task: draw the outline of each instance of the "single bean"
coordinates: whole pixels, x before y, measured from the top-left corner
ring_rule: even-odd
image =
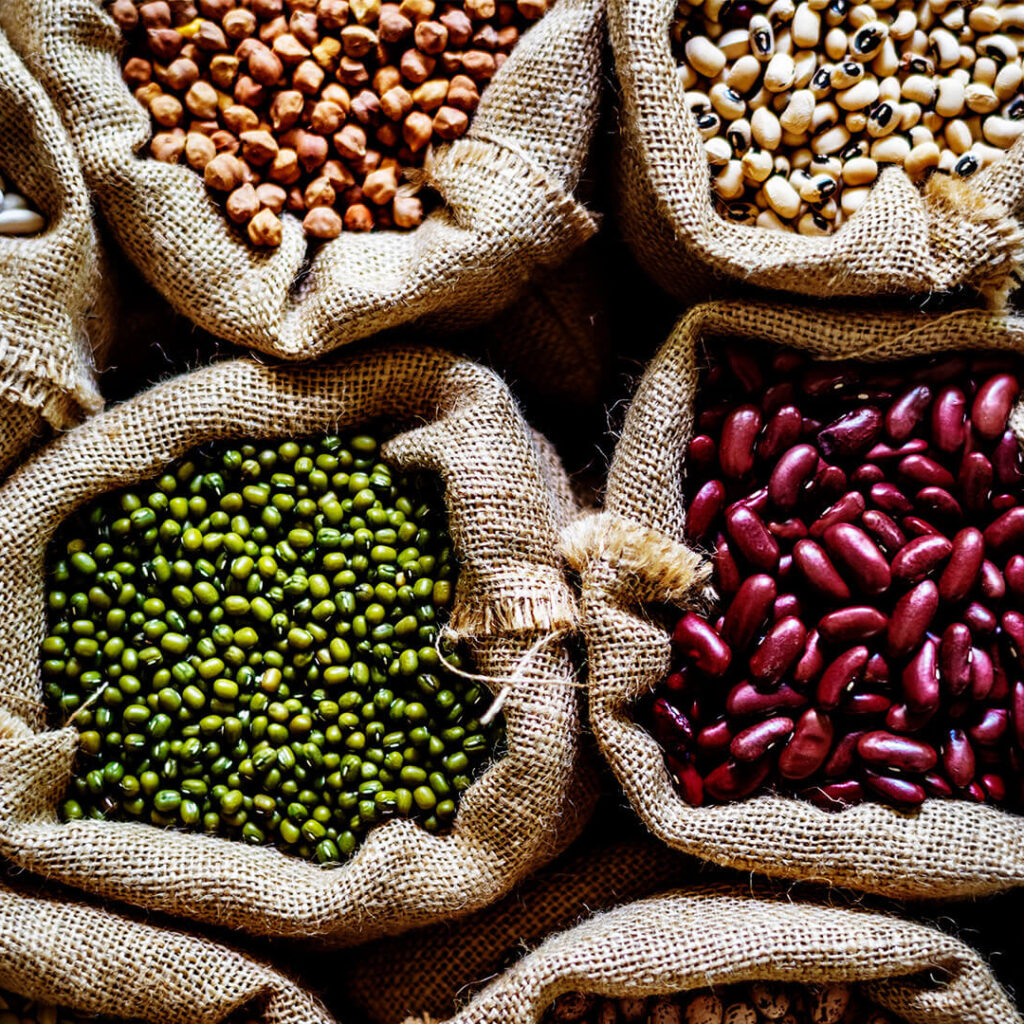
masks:
[[[778,544],[757,513],[748,507],[735,508],[726,515],[726,529],[736,548],[751,565],[760,570],[769,572],[776,568],[780,554]]]
[[[1000,436],[1006,428],[1006,421],[1012,407],[1020,393],[1020,385],[1016,377],[1011,374],[996,374],[979,387],[971,408],[971,420],[973,428],[984,439],[994,439]]]
[[[870,606],[860,605],[843,608],[827,614],[819,620],[818,629],[822,637],[830,643],[847,644],[866,640],[885,631],[889,624],[889,619],[885,614]]]
[[[877,595],[887,590],[891,582],[890,567],[879,549],[867,534],[852,524],[842,523],[828,527],[824,535],[825,545],[832,556],[839,561],[858,587],[868,595]]]
[[[966,396],[960,388],[953,386],[947,386],[940,391],[936,398],[932,413],[932,438],[936,446],[942,451],[951,453],[956,451],[963,445],[965,434],[966,408]]]
[[[873,406],[864,406],[839,418],[818,433],[818,446],[827,458],[835,454],[849,457],[867,449],[876,441],[882,430],[883,418],[880,410]]]
[[[794,780],[806,779],[820,768],[828,756],[834,734],[834,727],[828,715],[812,708],[803,713],[796,725],[792,737],[782,750],[778,760],[778,771],[783,778]]]
[[[809,532],[811,536],[820,539],[831,525],[841,523],[855,523],[860,516],[865,512],[866,505],[863,497],[859,491],[850,491],[825,510],[811,526]]]
[[[825,669],[818,684],[816,695],[818,705],[828,712],[838,707],[844,692],[853,686],[861,676],[868,661],[869,651],[867,647],[859,645],[847,650],[834,659]]]
[[[721,635],[733,651],[745,651],[750,647],[767,618],[777,595],[777,586],[773,578],[765,574],[756,574],[744,580],[732,601],[726,614]]]
[[[981,531],[973,527],[968,527],[959,531],[953,538],[950,559],[939,580],[939,591],[944,601],[957,602],[965,599],[978,580],[985,552],[985,542]]]
[[[927,385],[919,384],[910,387],[890,406],[885,415],[885,427],[890,437],[898,443],[905,442],[923,421],[932,399],[931,389]]]
[[[722,676],[731,662],[732,654],[730,648],[718,633],[702,619],[689,611],[681,617],[673,632],[673,642],[678,645],[685,657],[691,659],[697,668],[711,676]]]
[[[769,687],[778,684],[797,660],[804,649],[806,641],[806,630],[800,619],[794,616],[787,616],[778,620],[763,639],[750,659],[749,666],[751,676],[756,683],[763,687]]]
[[[929,770],[935,765],[937,758],[936,752],[926,744],[908,737],[880,730],[864,733],[858,742],[857,749],[858,753],[865,763],[880,771],[901,771],[924,772]]]
[[[953,550],[953,544],[945,537],[934,534],[914,538],[897,552],[892,561],[892,575],[898,579],[908,583],[916,583],[935,571],[948,560]]]
[[[774,746],[789,736],[795,725],[791,718],[781,716],[768,719],[750,726],[740,732],[731,740],[729,751],[737,761],[750,762],[759,760]]]
[[[951,696],[957,697],[965,692],[971,680],[971,643],[972,639],[970,630],[964,623],[954,622],[944,630],[940,644],[940,676]]]
[[[891,656],[900,657],[911,653],[923,640],[938,610],[939,604],[940,588],[931,580],[925,580],[918,584],[901,597],[894,609],[888,624],[886,648]]]
[[[768,496],[775,505],[783,509],[790,509],[797,504],[802,490],[816,469],[819,457],[816,449],[810,444],[801,444],[793,447],[784,453],[777,463],[771,475],[768,486]]]
[[[742,763],[731,759],[724,762],[708,774],[704,780],[704,792],[715,800],[726,802],[744,799],[752,794],[764,784],[771,769],[771,761],[767,757],[758,762]]]
[[[975,773],[975,755],[969,739],[962,729],[954,728],[949,730],[942,748],[942,764],[951,783],[958,788],[964,788],[973,780]]]
[[[808,583],[823,596],[835,602],[843,602],[850,598],[850,589],[838,572],[823,548],[812,539],[799,540],[794,546],[793,554],[794,563]]]
[[[737,479],[744,477],[753,469],[756,453],[755,440],[762,424],[762,412],[757,406],[745,405],[733,411],[726,419],[723,425],[719,447],[719,458],[722,471],[726,476]]]

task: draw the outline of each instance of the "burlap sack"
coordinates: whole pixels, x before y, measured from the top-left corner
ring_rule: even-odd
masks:
[[[119,244],[173,306],[209,331],[238,344],[286,358],[307,358],[405,322],[424,321],[449,330],[485,321],[514,300],[532,273],[557,265],[597,230],[594,218],[572,198],[596,122],[600,88],[603,11],[601,0],[563,0],[527,33],[487,89],[466,137],[437,149],[422,173],[425,184],[441,195],[441,205],[413,232],[344,233],[307,260],[307,244],[298,220],[287,216],[282,246],[271,252],[256,251],[229,223],[191,167],[161,164],[140,154],[150,134],[149,117],[124,84],[119,70],[120,35],[101,0],[4,0],[0,23],[58,104],[82,162],[87,181]]]
[[[558,531],[572,512],[567,482],[550,449],[534,441],[507,390],[490,371],[439,350],[397,347],[315,368],[264,366],[248,360],[222,363],[164,383],[74,430],[21,467],[0,491],[0,624],[9,642],[0,645],[0,736],[0,854],[38,874],[144,907],[263,935],[319,937],[334,946],[391,934],[487,905],[566,846],[576,836],[594,802],[578,744],[577,695],[566,637],[575,624],[576,602],[561,572],[556,550]],[[449,627],[468,644],[476,671],[494,679],[493,690],[503,692],[508,750],[464,792],[451,833],[433,836],[408,819],[395,819],[373,830],[350,862],[330,870],[273,849],[135,823],[83,821],[58,824],[55,809],[69,778],[77,743],[75,726],[49,731],[44,728],[38,648],[46,625],[43,572],[47,544],[63,518],[101,492],[144,479],[204,440],[296,436],[383,421],[412,428],[391,438],[383,451],[396,465],[437,472],[444,483],[451,535],[461,566]]]
[[[174,929],[123,917],[87,904],[0,884],[0,989],[79,1013],[100,1015],[108,1020],[146,1021],[155,1024],[220,1024],[230,1019],[265,1024],[331,1024],[333,1018],[314,996],[266,963],[222,943]]]
[[[695,307],[680,322],[646,372],[634,398],[610,469],[604,511],[579,520],[563,537],[567,557],[582,575],[581,621],[586,640],[591,724],[598,744],[638,814],[652,832],[675,848],[726,866],[778,876],[823,881],[903,898],[948,898],[992,892],[1024,883],[1024,817],[962,800],[929,800],[916,812],[907,814],[873,801],[835,813],[823,811],[800,799],[769,795],[721,806],[690,807],[676,794],[656,740],[634,721],[633,703],[663,679],[670,665],[670,633],[648,603],[668,601],[686,606],[700,597],[710,568],[682,543],[685,515],[680,468],[693,427],[693,406],[702,344],[724,337],[740,337],[807,350],[819,359],[857,358],[882,361],[929,352],[977,348],[1024,349],[1024,321],[971,310],[941,316],[828,312],[750,303],[721,303]],[[1024,439],[1024,402],[1014,409],[1010,423]]]
[[[340,973],[323,971],[328,999],[335,995],[359,1010],[373,1024],[402,1024],[410,1015],[425,1015],[441,1021],[452,1015],[479,988],[552,933],[574,925],[586,915],[680,885],[697,877],[700,863],[680,855],[647,837],[607,841],[570,852],[518,887],[497,904],[457,922],[448,922],[392,940],[380,941],[358,952]],[[597,835],[602,823],[595,820],[587,835]]]
[[[0,176],[8,186],[24,194],[48,220],[47,228],[37,236],[0,236],[0,473],[4,472],[35,435],[48,428],[66,429],[103,406],[95,378],[95,359],[102,358],[111,330],[110,297],[102,276],[102,257],[85,184],[70,141],[49,98],[0,31]]]
[[[535,1024],[558,995],[579,990],[607,996],[655,996],[760,980],[812,983],[855,982],[867,998],[912,1024],[1020,1024],[1021,1018],[980,956],[956,939],[924,925],[865,910],[791,901],[788,897],[753,896],[741,889],[716,888],[656,897],[612,910],[550,939],[486,989],[448,1024]]]
[[[859,213],[833,236],[813,237],[771,231],[729,222],[715,212],[703,142],[686,107],[676,58],[671,51],[669,28],[676,10],[675,0],[609,0],[609,29],[621,95],[619,145],[616,158],[616,203],[623,233],[638,259],[660,285],[678,298],[691,301],[725,292],[727,278],[763,287],[815,296],[909,294],[966,286],[999,302],[1021,257],[1024,233],[1018,219],[1024,192],[1024,144],[1018,142],[1003,160],[965,181],[935,174],[922,193],[899,167],[885,170]]]

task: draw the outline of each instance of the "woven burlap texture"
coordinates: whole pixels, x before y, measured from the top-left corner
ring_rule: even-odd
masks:
[[[689,302],[723,292],[729,278],[762,287],[816,296],[906,294],[968,286],[982,292],[995,303],[1001,302],[1022,252],[1024,232],[1017,218],[1024,195],[1024,143],[1018,142],[1003,160],[966,181],[935,174],[922,193],[899,167],[884,170],[862,209],[834,235],[814,237],[771,231],[727,221],[715,211],[703,141],[685,104],[685,93],[668,32],[677,8],[675,0],[609,0],[609,29],[621,95],[615,196],[622,232],[643,268],[668,292]]]
[[[582,519],[563,535],[567,557],[582,575],[581,621],[586,643],[591,724],[598,744],[646,827],[673,847],[723,865],[778,876],[821,881],[904,898],[945,898],[993,892],[1024,883],[1024,817],[962,800],[930,800],[910,814],[873,801],[833,814],[801,800],[771,795],[720,806],[690,807],[676,794],[657,741],[634,720],[634,703],[667,675],[671,656],[669,631],[648,609],[652,600],[701,605],[708,569],[682,544],[685,513],[682,489],[683,455],[693,430],[693,407],[704,343],[724,337],[740,337],[807,350],[817,359],[855,358],[882,361],[924,353],[976,348],[1024,349],[1024,321],[972,310],[943,315],[826,312],[755,303],[723,303],[698,306],[685,315],[643,376],[628,413],[609,473],[604,511]],[[1010,422],[1024,438],[1024,407],[1017,405]]]
[[[137,921],[87,904],[0,884],[0,989],[83,1014],[95,1014],[110,1020],[148,1021],[152,1024],[219,1024],[230,1019],[273,1024],[331,1024],[333,1017],[312,995],[267,964],[219,942],[165,926]]]
[[[86,178],[118,243],[174,308],[214,334],[244,346],[286,358],[307,358],[406,322],[419,321],[447,331],[483,322],[514,300],[531,275],[557,265],[597,230],[595,219],[572,198],[596,123],[600,92],[603,7],[601,0],[563,0],[527,33],[487,89],[466,136],[429,156],[420,178],[441,197],[441,205],[413,232],[346,233],[309,255],[299,219],[286,215],[283,243],[274,251],[256,251],[227,220],[196,173],[188,166],[163,164],[143,156],[150,132],[149,117],[120,78],[121,36],[100,0],[4,0],[0,22],[58,104],[81,159]]]
[[[699,863],[678,854],[653,839],[644,837],[621,839],[568,853],[521,885],[500,902],[457,922],[445,923],[395,939],[380,941],[357,952],[338,980],[330,978],[332,990],[339,991],[374,1024],[402,1024],[408,1017],[428,1015],[438,1021],[450,1017],[476,990],[548,936],[573,925],[589,914],[675,887],[696,877]],[[587,834],[594,835],[600,825],[597,821]]]
[[[0,473],[12,463],[31,438],[46,426],[65,429],[103,406],[95,378],[94,347],[101,356],[110,338],[109,296],[102,277],[102,260],[86,187],[69,138],[51,101],[0,31],[0,136],[4,141],[0,174],[6,186],[25,195],[48,220],[47,227],[38,236],[0,236],[0,378],[0,397],[11,405],[0,426]]]
[[[739,889],[719,887],[664,895],[611,910],[552,938],[484,990],[468,1007],[450,1019],[449,1024],[535,1024],[557,996],[577,990],[608,996],[650,997],[756,980],[814,983],[841,981],[857,983],[867,997],[913,1024],[1020,1024],[1020,1016],[980,957],[958,940],[926,926],[865,910],[790,901],[788,897],[754,896]]]
[[[0,491],[0,619],[5,635],[19,640],[0,649],[0,708],[7,707],[7,740],[0,740],[0,853],[27,869],[109,898],[261,935],[318,937],[335,946],[391,934],[479,908],[495,900],[571,842],[591,809],[593,795],[578,744],[578,702],[567,638],[576,621],[576,599],[563,578],[556,549],[558,532],[572,513],[567,483],[550,447],[535,442],[507,389],[490,370],[438,350],[396,347],[313,368],[265,366],[246,360],[222,363],[167,382],[69,432],[15,472]],[[449,627],[469,645],[475,669],[503,690],[507,751],[464,792],[451,833],[433,836],[408,819],[395,819],[373,830],[350,862],[328,870],[268,847],[123,822],[57,822],[55,810],[68,781],[78,738],[75,728],[44,729],[38,649],[46,626],[44,571],[47,544],[63,519],[101,492],[146,479],[202,441],[229,438],[269,438],[350,429],[375,421],[415,427],[390,439],[383,454],[398,466],[436,472],[444,483],[451,535],[461,565]]]

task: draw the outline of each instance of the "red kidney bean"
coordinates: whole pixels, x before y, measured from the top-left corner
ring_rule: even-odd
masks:
[[[722,631],[723,638],[734,651],[744,651],[751,645],[769,614],[773,603],[777,595],[777,587],[773,578],[765,574],[757,574],[746,578],[729,605]]]
[[[726,488],[720,480],[714,479],[703,485],[691,501],[688,507],[685,526],[685,537],[692,543],[701,540],[712,526],[726,504]]]
[[[840,705],[839,711],[849,715],[884,715],[892,705],[892,701],[884,694],[869,692],[849,692]]]
[[[806,640],[806,630],[802,622],[793,615],[777,621],[758,646],[749,663],[750,673],[755,682],[763,686],[773,686],[779,683],[803,652]]]
[[[838,738],[823,766],[824,775],[828,778],[834,779],[847,777],[853,773],[855,766],[856,750],[859,739],[864,735],[863,731],[853,731]]]
[[[991,497],[989,503],[991,510],[997,512],[1003,512],[1016,506],[1017,500],[1015,496],[1011,494],[998,494]]]
[[[761,402],[761,406],[765,413],[771,416],[784,406],[792,404],[796,396],[796,389],[793,381],[786,381],[773,385],[767,389]],[[761,446],[759,446],[759,453],[764,454],[760,452]]]
[[[897,448],[882,442],[875,445],[866,453],[866,458],[875,462],[888,459],[901,458],[911,454],[921,453],[927,450],[928,444],[924,439],[909,440]]]
[[[778,756],[778,771],[783,778],[794,780],[803,780],[814,774],[824,763],[830,750],[834,734],[834,727],[828,716],[812,708],[804,712],[797,723],[792,736]]]
[[[876,544],[864,531],[849,523],[839,523],[828,528],[824,535],[825,545],[832,557],[838,560],[863,592],[870,595],[877,595],[887,590],[891,582],[890,566]]]
[[[727,750],[735,733],[735,729],[730,719],[723,719],[704,727],[697,735],[696,745],[699,750],[705,753]]]
[[[1000,436],[1006,428],[1006,421],[1011,409],[1019,396],[1021,388],[1016,377],[1010,374],[996,374],[979,387],[971,408],[971,419],[974,429],[982,438],[993,439]]]
[[[739,479],[745,476],[753,470],[755,455],[755,442],[762,425],[761,409],[753,405],[744,405],[730,413],[726,418],[722,428],[719,450],[719,458],[722,471],[726,476]]]
[[[816,680],[820,675],[824,667],[824,658],[820,648],[820,635],[817,630],[812,630],[808,635],[804,651],[798,660],[793,672],[794,681],[799,685],[805,686]]]
[[[1024,477],[1024,470],[1022,472],[1020,443],[1014,433],[1008,430],[1002,436],[1000,442],[993,451],[992,461],[996,477],[1003,487],[1018,487]]]
[[[954,546],[947,538],[934,534],[915,538],[907,543],[893,558],[891,570],[893,576],[907,583],[916,583],[938,569],[951,555]]]
[[[723,597],[731,597],[737,593],[742,582],[742,577],[730,547],[723,534],[718,534],[713,560],[718,590]]]
[[[1005,565],[1003,574],[1006,585],[1016,598],[1024,597],[1024,555],[1017,554],[1012,556]]]
[[[813,787],[802,792],[801,796],[820,809],[832,811],[845,809],[863,802],[864,798],[864,793],[860,782],[852,779],[839,782],[831,782],[818,787]]]
[[[934,715],[934,711],[920,712],[911,711],[906,704],[893,704],[885,714],[885,723],[888,730],[899,733],[907,733],[916,732],[928,725]]]
[[[1006,581],[996,565],[986,558],[982,563],[980,577],[980,589],[986,600],[997,603],[1005,596],[1006,588]]]
[[[964,611],[962,617],[976,637],[986,637],[993,633],[997,626],[996,616],[985,606],[977,602],[971,602]]]
[[[756,359],[749,353],[740,350],[734,347],[729,347],[726,351],[726,357],[733,374],[748,394],[760,389],[763,385],[764,376]]]
[[[673,633],[673,640],[678,646],[687,658],[691,659],[700,670],[711,676],[722,676],[731,662],[732,653],[729,647],[718,634],[703,619],[688,611],[678,622]]]
[[[864,770],[864,780],[868,787],[888,801],[899,806],[911,808],[919,806],[924,802],[926,796],[923,786],[907,779],[880,774],[869,770]]]
[[[950,781],[956,788],[964,788],[973,780],[975,772],[975,759],[974,752],[969,739],[963,729],[949,729],[941,754],[943,766]]]
[[[936,752],[926,744],[907,737],[884,731],[876,730],[864,734],[860,739],[857,746],[858,753],[865,763],[880,771],[899,771],[924,772],[929,770],[935,765],[937,758]]]
[[[676,783],[681,796],[687,804],[696,807],[702,806],[703,800],[704,781],[696,767],[689,761],[681,761],[669,755],[667,759],[670,771]]]
[[[717,459],[717,446],[715,442],[709,435],[701,434],[694,437],[689,444],[687,452],[687,471],[691,474],[697,471],[704,472],[710,471]]]
[[[872,463],[866,463],[858,468],[849,476],[849,482],[859,488],[870,487],[870,485],[884,480],[886,475],[879,465]]]
[[[1013,657],[1024,667],[1024,614],[1013,610],[1005,611],[1000,620],[1000,624],[1004,637],[1008,640]]]
[[[820,465],[814,479],[813,486],[816,496],[836,496],[841,494],[847,489],[848,479],[845,473],[840,467],[826,464]]]
[[[793,559],[796,567],[810,586],[824,597],[836,602],[845,601],[850,598],[850,590],[821,546],[812,539],[805,539],[797,542],[793,549]]]
[[[863,406],[838,418],[818,433],[818,446],[827,458],[836,455],[849,456],[857,454],[869,448],[881,434],[883,419],[881,411],[873,406]]]
[[[763,437],[758,447],[759,456],[766,459],[772,459],[798,442],[801,435],[802,417],[799,409],[792,405],[783,405],[772,416],[765,428]]]
[[[937,447],[944,452],[951,453],[956,451],[963,445],[965,436],[966,404],[966,396],[962,390],[953,386],[947,386],[940,391],[936,398],[932,411],[932,438]]]
[[[985,710],[979,722],[966,731],[975,744],[985,747],[994,745],[1002,739],[1009,727],[1009,711],[1003,708],[990,708]]]
[[[774,746],[789,736],[794,727],[793,719],[781,716],[771,718],[748,727],[736,735],[730,743],[730,752],[737,761],[750,762],[759,760]]]
[[[807,706],[808,697],[784,684],[770,692],[759,691],[751,683],[745,682],[739,684],[730,691],[726,701],[726,710],[729,714],[737,717],[756,714],[772,713]]]
[[[854,685],[863,672],[869,656],[868,647],[859,645],[844,652],[834,659],[823,672],[817,687],[816,697],[818,705],[826,711],[834,710],[838,706],[845,691]]]
[[[741,509],[748,510],[760,515],[768,509],[768,493],[766,487],[762,487],[727,506],[726,511],[727,517],[735,511]]]
[[[921,384],[911,386],[900,395],[887,410],[885,417],[886,431],[894,441],[901,442],[907,439],[923,421],[932,399],[931,389],[926,385]]]
[[[815,472],[819,459],[819,452],[811,444],[798,444],[786,451],[777,462],[768,482],[768,496],[775,505],[782,509],[790,509],[796,505],[804,488]]]
[[[1020,747],[1024,750],[1024,680],[1018,679],[1014,684],[1012,692],[1011,715],[1016,741]]]
[[[904,546],[907,540],[903,532],[894,520],[883,512],[876,510],[867,510],[862,515],[861,522],[864,527],[880,545],[890,552],[895,552]]]
[[[898,468],[900,474],[920,487],[933,486],[948,488],[955,486],[955,480],[951,473],[940,464],[927,456],[920,454],[913,454],[907,456],[900,461]]]
[[[802,519],[796,518],[791,518],[784,521],[768,521],[767,526],[772,535],[779,540],[794,541],[804,538],[808,536],[808,529]]]
[[[704,779],[704,792],[716,800],[723,802],[742,799],[754,793],[765,781],[771,769],[771,760],[766,758],[759,762],[743,763],[732,760],[727,760],[709,773]]]
[[[861,605],[847,607],[830,613],[822,617],[818,624],[819,631],[825,640],[832,643],[847,644],[866,640],[885,631],[889,623],[888,617],[874,607]]]
[[[778,596],[773,604],[771,616],[774,623],[788,617],[795,617],[799,619],[803,611],[803,604],[795,594],[787,593]]]
[[[870,489],[870,498],[878,508],[886,512],[907,513],[913,508],[913,504],[900,489],[890,482],[873,484]]]
[[[993,482],[994,470],[991,462],[980,452],[969,452],[962,459],[958,477],[958,482],[964,496],[964,501],[968,509],[975,512],[982,511],[986,506]]]
[[[829,527],[838,523],[854,523],[865,511],[865,502],[863,497],[858,491],[851,491],[844,495],[821,514],[811,525],[809,532],[810,536],[818,539],[822,538]]]
[[[963,510],[954,497],[945,488],[935,487],[925,487],[920,490],[915,497],[915,501],[918,508],[941,521],[948,523],[959,523],[963,518]]]
[[[985,802],[985,793],[979,782],[975,781],[963,790],[964,793],[967,797],[975,802],[981,803]]]
[[[682,694],[686,693],[689,688],[688,678],[685,672],[672,672],[665,678],[665,686],[668,691],[677,697]]]
[[[879,652],[870,656],[863,677],[865,683],[870,686],[887,685],[890,679],[890,675],[888,662]]]
[[[902,680],[904,698],[910,710],[919,713],[931,713],[937,708],[940,696],[937,660],[937,643],[929,637],[922,645],[903,671]]]
[[[653,709],[656,737],[662,745],[671,749],[677,747],[686,748],[692,743],[694,736],[692,725],[687,716],[676,707],[662,697],[655,701]]]
[[[896,658],[907,655],[921,644],[938,610],[940,589],[932,580],[925,580],[914,587],[899,599],[888,622],[887,651]]]
[[[939,591],[944,601],[959,602],[966,598],[978,579],[984,559],[985,545],[981,531],[974,527],[966,527],[958,532],[953,538],[950,559],[939,580]]]
[[[803,391],[814,397],[824,396],[841,389],[854,382],[855,378],[850,369],[833,364],[812,364],[803,373],[801,377],[800,386]]]
[[[995,671],[991,657],[984,651],[976,647],[972,647],[971,652],[970,673],[971,671],[970,693],[973,700],[978,702],[986,700],[993,691],[995,683]]]
[[[989,800],[994,803],[1001,804],[1005,802],[1007,794],[1005,781],[1001,775],[990,773],[982,776],[980,782]]]
[[[940,645],[940,676],[950,694],[955,697],[965,692],[971,681],[971,649],[972,637],[969,628],[963,623],[956,622],[950,624],[943,633]]]
[[[923,786],[928,796],[946,798],[952,797],[954,793],[952,786],[938,773],[933,771],[925,774],[922,779]]]
[[[1005,512],[984,530],[984,538],[987,548],[998,552],[1010,545],[1020,548],[1024,543],[1024,507],[1015,507]]]
[[[757,513],[748,508],[739,507],[727,514],[726,521],[726,529],[735,547],[750,564],[763,571],[771,571],[777,566],[780,551],[778,544]]]
[[[902,518],[901,524],[908,538],[908,540],[924,536],[935,536],[944,537],[945,535],[936,527],[927,521],[917,516],[906,516]]]

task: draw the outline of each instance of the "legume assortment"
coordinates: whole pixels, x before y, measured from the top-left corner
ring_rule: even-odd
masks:
[[[46,227],[46,220],[30,203],[27,199],[16,191],[0,176],[0,235],[10,235],[17,236],[38,234]]]
[[[375,0],[198,0],[198,6],[189,0],[114,0],[109,10],[127,37],[123,77],[153,118],[149,155],[164,162],[184,162],[202,174],[208,188],[223,197],[228,218],[244,228],[252,245],[274,247],[281,243],[283,210],[301,216],[306,234],[313,239],[334,239],[344,230],[411,229],[423,220],[423,202],[414,186],[402,180],[406,169],[421,166],[431,144],[454,140],[465,134],[483,88],[496,73],[526,27],[546,13],[549,0],[461,0],[439,4],[432,0],[385,3]]]
[[[713,549],[714,583],[721,601],[718,618],[686,612],[674,626],[675,669],[643,711],[683,798],[691,804],[742,799],[771,786],[834,810],[872,798],[908,808],[930,797],[955,797],[1020,809],[1024,736],[1024,515],[1020,445],[1006,422],[1024,381],[1019,358],[996,353],[920,359],[886,368],[846,362],[815,363],[799,352],[758,350],[735,344],[712,364],[699,391],[696,431],[686,456],[687,538]]]
[[[610,998],[576,992],[560,996],[546,1011],[542,1024],[773,1024],[897,1024],[898,1018],[870,1003],[855,988],[843,983],[816,985],[788,984],[779,981],[729,985],[671,996]]]
[[[854,5],[847,0],[695,0],[681,0],[671,32],[691,113],[705,142],[716,205],[722,215],[738,223],[821,236],[838,228],[863,205],[878,174],[887,166],[901,166],[916,183],[936,170],[966,178],[1001,158],[1024,131],[1023,5],[997,2],[963,3],[947,0],[878,0]]]
[[[65,818],[113,816],[213,833],[278,847],[327,864],[347,858],[373,824],[396,816],[415,817],[428,832],[445,829],[475,771],[493,751],[501,728],[479,723],[489,697],[482,688],[446,671],[435,644],[457,570],[436,489],[424,478],[397,475],[379,459],[377,441],[364,434],[299,441],[206,445],[146,484],[105,496],[64,524],[51,549],[49,635],[42,644],[44,692],[61,724],[72,715],[82,734],[78,769],[62,811]],[[459,655],[449,650],[445,658],[458,669]]]

